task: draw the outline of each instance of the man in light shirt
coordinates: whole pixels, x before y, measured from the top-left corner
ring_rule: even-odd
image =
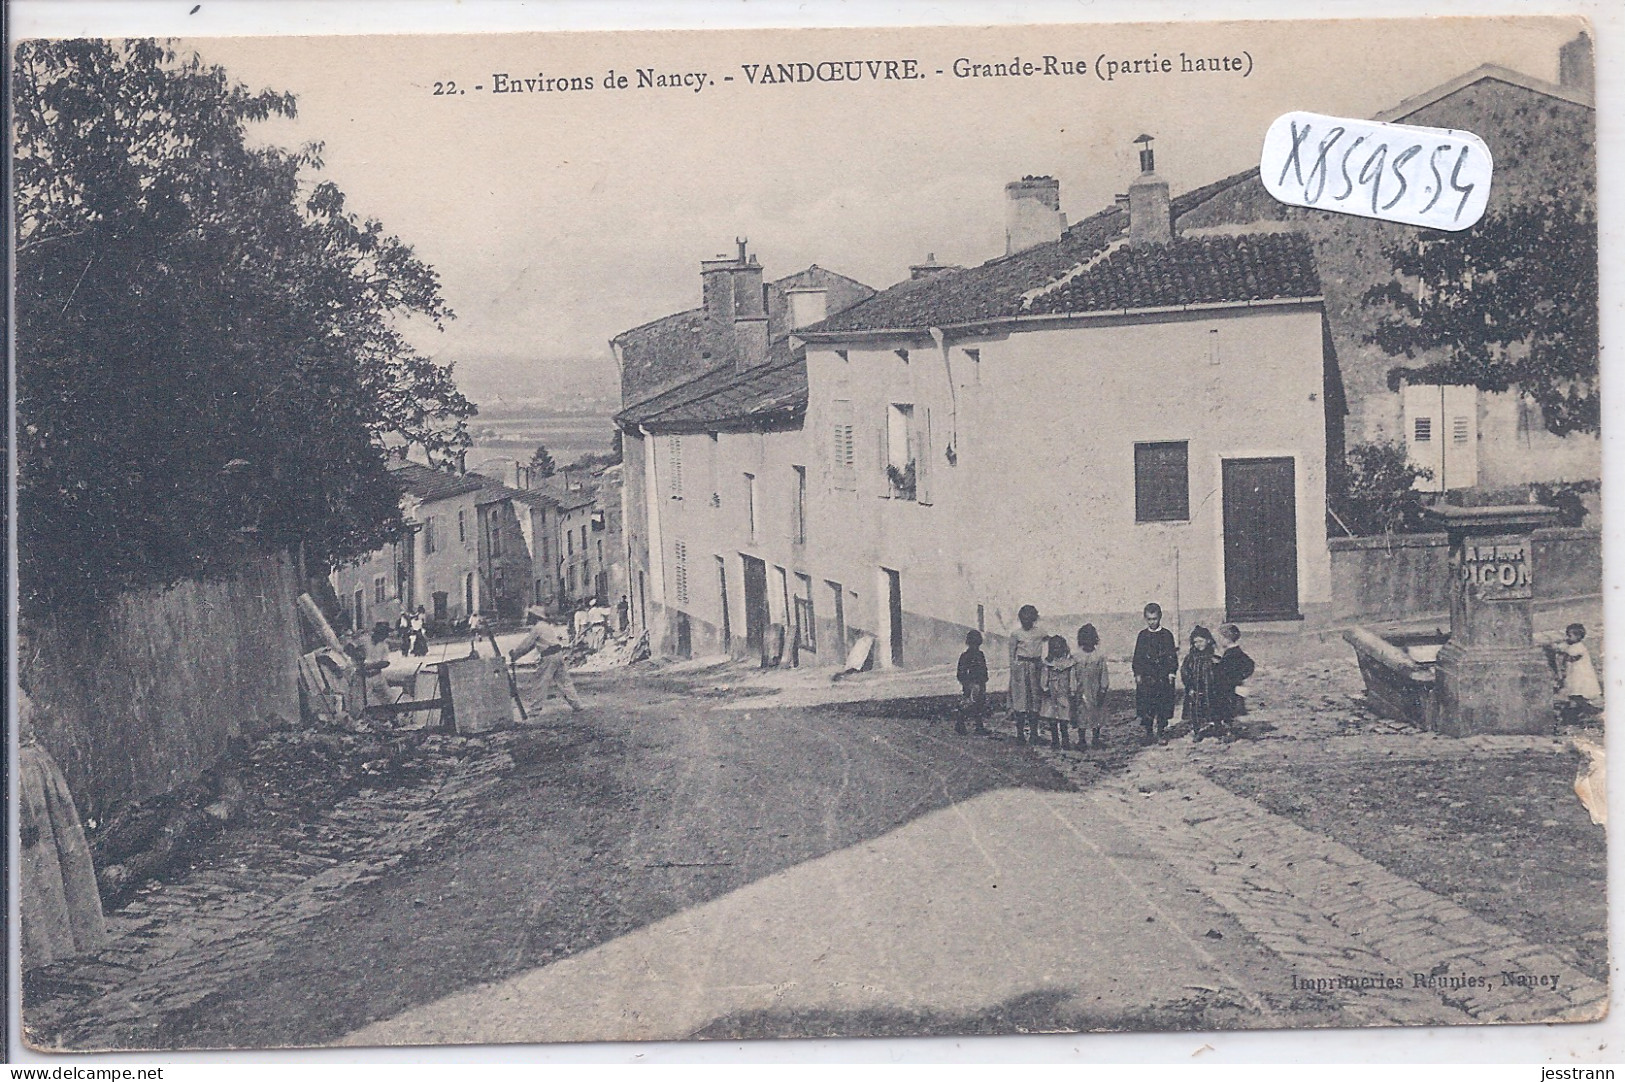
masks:
[[[538,670],[540,689],[532,712],[539,715],[554,687],[574,712],[579,712],[584,708],[577,695],[565,663],[565,630],[553,622],[545,610],[532,605],[526,613],[530,626],[525,636],[509,652],[509,661],[516,661],[532,650],[537,651],[539,659]]]

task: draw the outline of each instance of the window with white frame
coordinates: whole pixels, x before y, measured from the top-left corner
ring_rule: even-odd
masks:
[[[916,463],[914,457],[914,405],[907,403],[892,403],[887,408],[884,438],[885,446],[885,471],[891,497],[913,501],[916,493]]]

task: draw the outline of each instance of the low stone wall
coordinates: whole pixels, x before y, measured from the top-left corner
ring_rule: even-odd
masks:
[[[301,641],[296,608],[297,572],[281,558],[250,558],[233,577],[183,582],[165,590],[145,590],[123,595],[91,627],[67,620],[46,620],[36,625],[38,652],[29,680],[41,709],[37,725],[40,739],[63,768],[82,816],[100,819],[122,803],[166,792],[194,781],[225,754],[232,739],[266,715],[299,719],[297,666]]]
[[[1330,543],[1333,587],[1333,621],[1341,622],[1359,619],[1397,620],[1448,611],[1448,543],[1445,533],[1332,539]],[[1535,532],[1531,562],[1536,600],[1598,595],[1602,589],[1601,531],[1587,528],[1553,528]]]

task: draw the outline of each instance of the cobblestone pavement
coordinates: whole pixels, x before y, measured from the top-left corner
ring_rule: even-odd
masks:
[[[302,925],[334,904],[348,887],[378,879],[459,825],[514,762],[508,748],[522,735],[511,731],[482,738],[429,737],[430,742],[453,743],[463,758],[446,757],[434,775],[420,784],[359,792],[301,829],[235,831],[224,861],[203,864],[172,882],[155,882],[142,889],[135,900],[109,915],[110,945],[94,956],[55,965],[31,975],[25,996],[27,1037],[39,1047],[143,1047],[143,1035],[163,1012],[183,1011],[267,960],[283,938],[297,935]]]
[[[1106,755],[1039,752],[1081,791],[1050,794],[1049,801],[1089,808],[1074,828],[1089,834],[1091,818],[1123,843],[1101,850],[1145,853],[1111,863],[1167,883],[1236,925],[1233,939],[1255,941],[1309,987],[1280,986],[1279,966],[1263,984],[1254,965],[1225,994],[1280,1003],[1302,992],[1302,1003],[1251,1025],[1408,1024],[1588,1019],[1604,1011],[1607,988],[1585,975],[1561,946],[1534,942],[1219,784],[1202,771],[1216,762],[1255,770],[1320,763],[1371,763],[1565,752],[1569,736],[1444,738],[1376,717],[1363,708],[1358,670],[1342,645],[1261,636],[1247,645],[1261,664],[1248,740],[1229,745],[1132,748],[1133,720],[1117,718]],[[210,998],[230,986],[253,985],[257,968],[283,969],[315,922],[331,923],[350,888],[382,879],[400,888],[415,860],[444,848],[438,842],[484,811],[493,789],[511,774],[521,743],[554,739],[543,729],[494,734],[461,742],[427,778],[405,787],[362,790],[313,822],[290,828],[237,830],[220,855],[170,882],[151,885],[111,918],[113,942],[96,956],[31,974],[26,996],[29,1037],[36,1045],[80,1048],[149,1046],[157,1025],[191,1008],[212,1012]],[[787,703],[748,686],[692,691],[676,668],[618,677],[628,708],[651,697],[680,696],[689,709],[698,697],[728,736],[704,757],[680,740],[684,777],[705,773],[705,785],[679,802],[669,779],[643,778],[632,762],[627,785],[655,787],[639,801],[651,849],[626,866],[729,880],[688,887],[681,906],[730,895],[780,867],[799,867],[820,849],[732,872],[722,858],[672,856],[671,807],[684,806],[696,839],[717,835],[715,804],[722,770],[737,743],[780,738],[741,710],[772,717]],[[840,753],[844,770],[871,769],[863,725],[810,717],[791,726],[828,741],[832,732],[852,730]],[[951,674],[911,673],[874,681],[869,696],[937,694]],[[928,740],[989,761],[979,771],[1014,765],[995,743],[950,736],[938,718]],[[832,846],[852,843],[829,812],[822,826]],[[671,739],[697,740],[686,720],[667,722]],[[1556,978],[1556,988],[1506,979],[1502,973]],[[665,739],[640,719],[638,749]],[[277,1033],[318,1035],[292,1017]],[[760,830],[757,809],[740,813],[744,830]],[[538,835],[534,845],[557,849],[557,839]],[[826,686],[830,692],[853,697],[857,687]],[[1348,988],[1362,979],[1398,986]]]
[[[1257,773],[1274,767],[1361,763],[1376,770],[1398,761],[1461,759],[1569,752],[1573,735],[1601,741],[1600,729],[1549,736],[1445,737],[1374,715],[1365,708],[1360,673],[1351,658],[1331,648],[1286,667],[1262,668],[1253,681],[1260,705],[1245,721],[1251,740],[1193,745],[1187,738],[1142,751],[1125,760],[1063,752],[1045,752],[1096,804],[1275,953],[1293,963],[1300,980],[1390,979],[1400,987],[1331,990],[1345,1004],[1352,1023],[1401,1024],[1591,1020],[1606,1012],[1607,987],[1583,973],[1572,955],[1559,946],[1534,943],[1328,838],[1225,789],[1202,772],[1216,763]],[[1530,976],[1555,976],[1555,989],[1523,982]],[[1119,742],[1133,738],[1125,726],[1116,733]]]

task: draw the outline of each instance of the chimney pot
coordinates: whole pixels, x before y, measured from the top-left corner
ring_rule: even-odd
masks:
[[[1020,180],[1008,183],[1005,188],[1006,194],[1007,256],[1046,243],[1058,241],[1064,228],[1064,217],[1060,212],[1059,181],[1048,176],[1027,176]]]
[[[1152,136],[1142,135],[1134,141],[1142,146],[1140,154],[1142,172],[1130,185],[1127,198],[1129,217],[1129,241],[1133,245],[1154,244],[1168,245],[1173,239],[1170,196],[1168,183],[1154,172],[1150,144]]]
[[[1595,81],[1595,68],[1592,42],[1588,34],[1583,31],[1561,47],[1559,55],[1559,84],[1563,87],[1582,91],[1588,94],[1594,93]]]

